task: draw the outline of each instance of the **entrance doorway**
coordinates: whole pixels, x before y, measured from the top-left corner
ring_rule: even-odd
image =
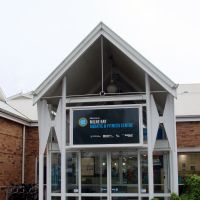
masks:
[[[140,168],[140,158],[139,153],[135,151],[134,152],[124,151],[122,152],[116,151],[111,152],[87,151],[70,152],[66,152],[66,200],[112,200],[122,200],[120,199],[129,200],[138,200],[140,184],[138,177],[142,176]],[[51,179],[52,183],[51,192],[55,200],[56,193],[60,193],[60,168],[58,167],[60,164],[58,153],[51,153],[52,166],[51,173]]]
[[[97,193],[108,194],[112,194],[138,193],[138,161],[137,155],[132,153],[127,152],[119,153],[121,152],[105,153],[82,152],[81,155],[81,193]]]
[[[137,200],[144,200],[148,199],[148,163],[147,154],[145,151],[135,150],[130,151],[112,151],[108,152],[104,151],[78,151],[74,152],[68,151],[66,153],[66,200]],[[53,152],[51,154],[51,192],[52,200],[60,200],[61,184],[60,161],[59,153]],[[162,177],[163,171],[167,170],[166,166],[160,164],[166,155],[163,156],[161,154],[154,156],[154,171],[157,177],[163,180],[164,176]],[[159,183],[159,187],[164,188],[165,181]]]

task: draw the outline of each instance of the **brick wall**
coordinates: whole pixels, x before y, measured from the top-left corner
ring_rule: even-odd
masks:
[[[25,166],[25,183],[31,183],[31,184],[35,183],[35,172],[36,156],[38,160],[39,144],[39,142],[38,127],[27,127],[26,130],[26,147],[25,153],[26,151]]]
[[[21,178],[22,172],[21,174],[22,164],[22,134],[23,126],[19,124],[9,120],[0,117],[0,188],[1,186],[0,195],[0,200],[5,200],[5,192],[4,192],[2,187],[6,186],[10,186],[12,184],[17,184],[21,183]]]
[[[22,172],[21,174],[22,166],[22,145],[23,125],[14,122],[0,117],[0,186],[9,186],[12,184],[20,184],[21,180]],[[36,177],[35,171],[36,157],[38,158],[39,143],[38,132],[38,127],[26,127],[26,135],[25,158],[25,183],[35,183],[35,175]],[[178,147],[200,147],[200,122],[177,122],[177,141]],[[5,192],[1,187],[0,192],[0,200],[5,200]]]
[[[0,117],[0,200],[6,200],[5,193],[5,188],[12,185],[21,184],[22,182],[22,153],[23,149],[22,145],[23,139],[23,125],[17,123],[4,118]],[[35,183],[35,165],[36,157],[38,157],[39,142],[38,133],[38,127],[26,127],[26,135],[25,158],[25,183]]]
[[[189,147],[200,147],[200,122],[177,122],[177,144],[178,148]]]

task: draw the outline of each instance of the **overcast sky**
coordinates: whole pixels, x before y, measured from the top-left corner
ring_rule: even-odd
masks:
[[[59,64],[100,21],[102,21],[132,46],[176,83],[191,83],[200,82],[200,0],[94,0],[0,0],[0,86],[4,91],[7,97],[22,91],[25,92],[35,89]]]

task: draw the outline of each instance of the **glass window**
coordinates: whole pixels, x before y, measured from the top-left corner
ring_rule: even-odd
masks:
[[[80,199],[85,200],[107,200],[107,197],[83,197]]]
[[[167,140],[167,137],[164,125],[161,123],[159,126],[158,133],[157,131],[157,136],[156,140]]]
[[[80,198],[76,197],[66,197],[66,200],[78,200]]]
[[[185,176],[190,175],[197,174],[195,175],[200,175],[200,153],[179,153],[178,156],[178,163],[179,179],[179,184],[181,184],[183,180],[182,180]]]
[[[137,193],[138,191],[138,172],[137,155],[133,155],[133,154],[128,152],[122,153],[117,153],[112,153],[111,164],[112,187],[112,193]]]
[[[146,106],[143,106],[142,110],[143,120],[143,141],[146,145],[147,141],[147,119],[146,110]]]
[[[138,200],[138,198],[136,197],[113,197],[112,200]]]
[[[178,166],[179,184],[179,190],[180,194],[184,192],[185,188],[183,185],[184,184],[184,180],[186,176],[196,174],[196,175],[200,175],[200,153],[179,153],[178,156]]]
[[[159,152],[155,151],[153,154],[153,164],[154,182],[154,192],[157,193],[169,193],[170,191],[170,172],[169,174],[170,165],[169,152]]]
[[[70,110],[66,110],[66,145],[69,146],[70,140],[70,127],[69,129],[70,125],[69,111]]]
[[[51,200],[61,200],[61,197],[52,197]]]
[[[79,192],[78,181],[78,154],[75,152],[66,152],[66,192],[69,193],[77,193]]]
[[[141,174],[141,193],[148,193],[148,157],[147,152],[141,152],[140,156],[140,160]]]
[[[81,173],[82,193],[106,193],[107,191],[107,160],[106,153],[90,152],[85,152],[81,154]]]
[[[51,156],[51,187],[52,193],[57,193],[61,192],[61,158],[60,153],[52,153]]]

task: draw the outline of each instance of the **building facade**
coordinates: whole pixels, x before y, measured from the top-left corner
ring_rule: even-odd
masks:
[[[151,199],[155,197],[162,199],[168,199],[171,192],[178,193],[178,178],[177,153],[174,103],[177,85],[168,78],[105,25],[101,22],[34,92],[34,103],[37,103],[38,111],[39,137],[39,199],[42,200],[44,195],[43,183],[44,169],[44,157],[45,151],[47,156],[47,185],[46,189],[47,199],[57,200],[72,199],[86,200],[95,199],[108,199],[112,200],[127,199],[135,200],[140,199]]]
[[[19,94],[9,98],[5,98],[2,91],[0,89],[0,200],[7,200],[7,192],[13,185],[24,184],[33,184],[37,183],[37,161],[39,149],[38,135],[37,112],[36,107],[32,106],[32,94]]]
[[[24,183],[31,184],[40,182],[40,200],[45,196],[51,200],[69,199],[84,199],[88,200],[103,199],[150,199],[155,196],[167,200],[171,192],[178,192],[178,182],[180,193],[184,177],[190,174],[200,174],[200,84],[186,84],[179,85],[177,93],[175,84],[112,31],[103,24],[99,24],[86,38],[36,90],[35,93],[20,94],[6,99],[0,90],[0,200],[6,199],[6,190],[13,185]],[[34,94],[34,101],[38,108],[38,118],[36,106],[32,106],[32,98]],[[40,167],[38,163],[40,158]],[[40,179],[38,174],[40,170]]]

